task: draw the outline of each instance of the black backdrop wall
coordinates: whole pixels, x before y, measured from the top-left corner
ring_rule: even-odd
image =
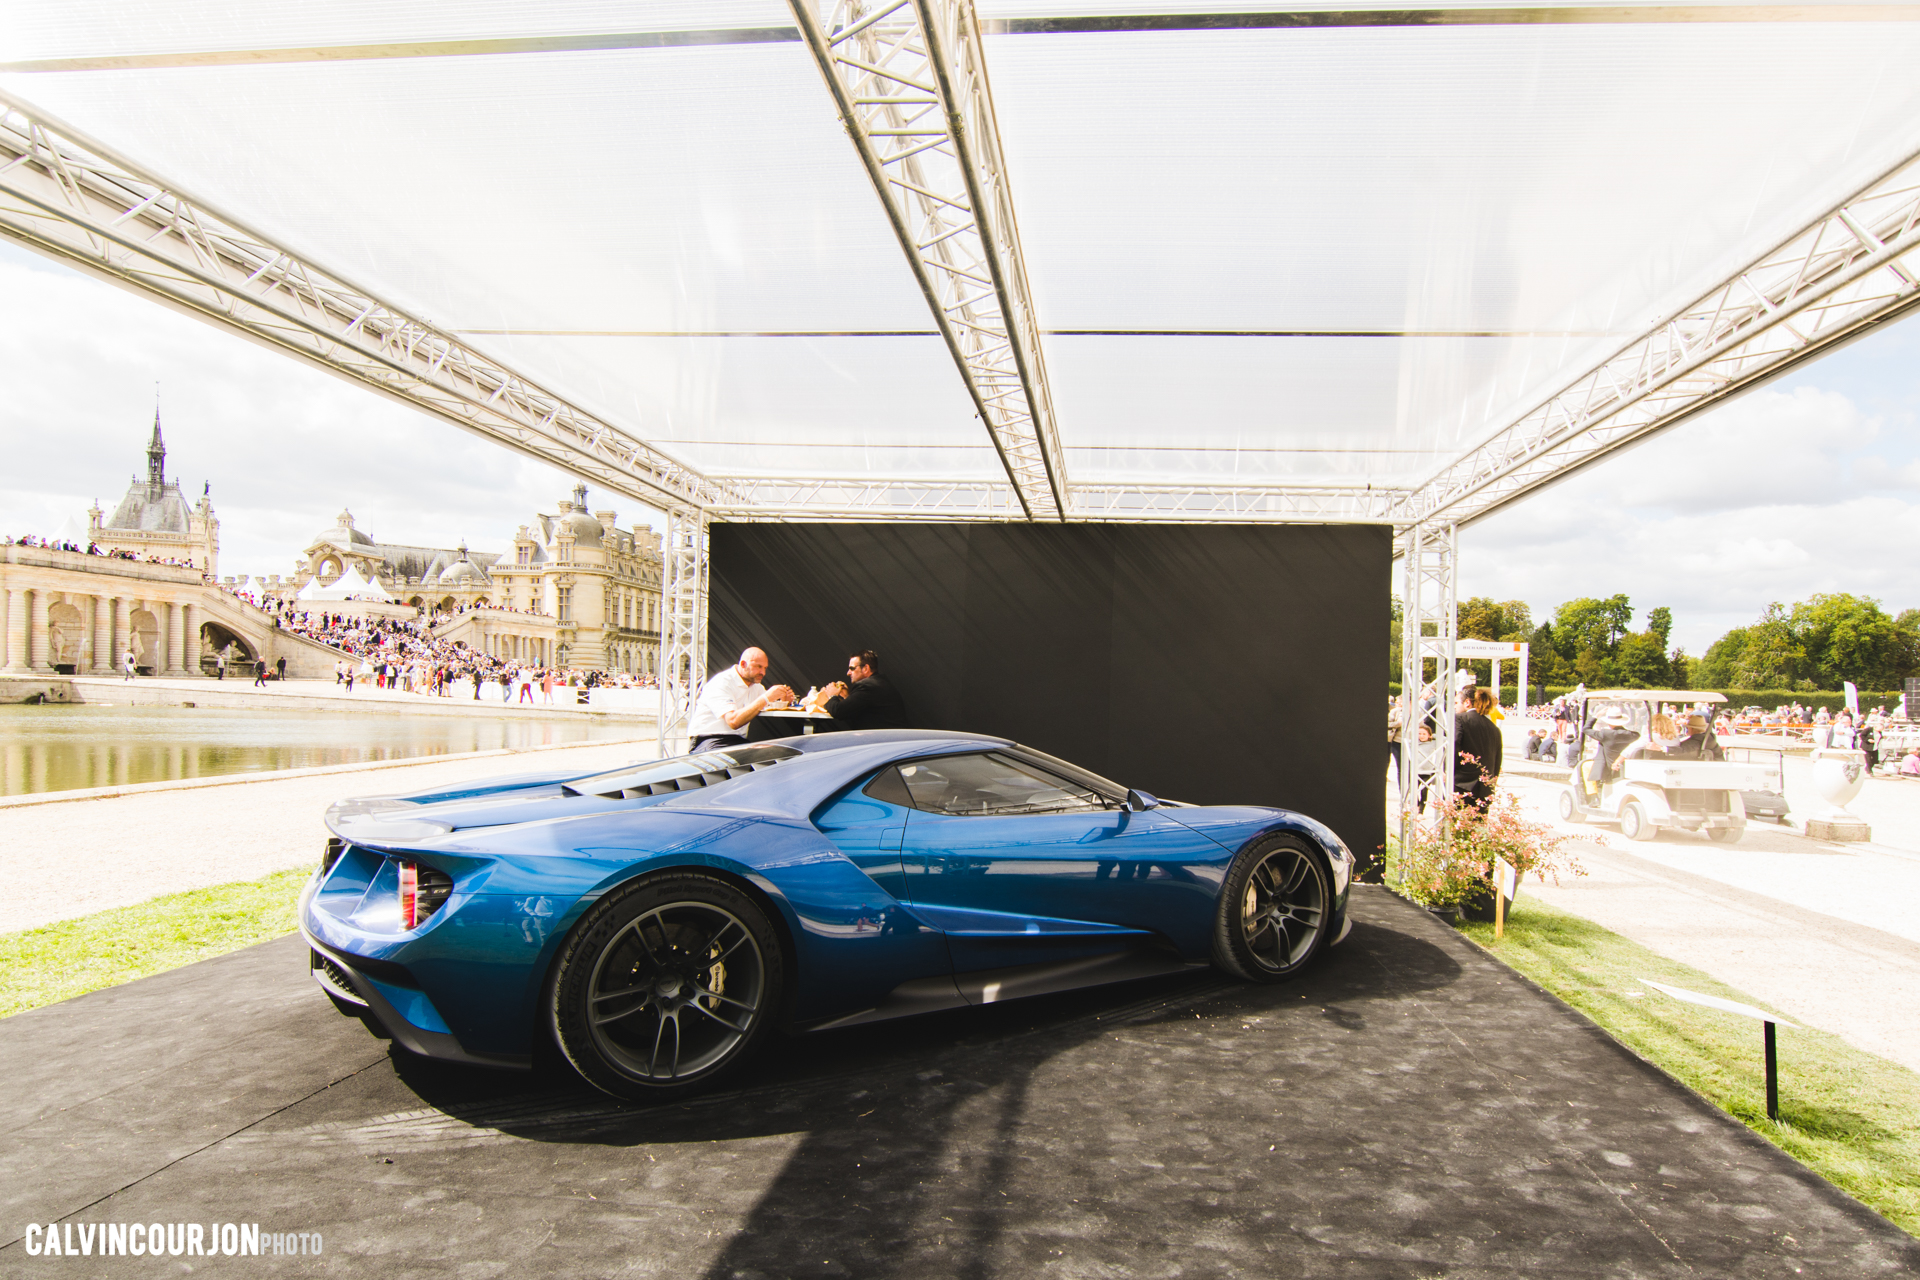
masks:
[[[805,689],[841,677],[849,653],[874,648],[917,725],[1005,735],[1151,793],[1197,803],[1263,803],[1295,808],[1331,825],[1364,862],[1384,844],[1384,682],[1389,616],[1390,530],[1371,526],[915,524],[754,524],[713,525],[709,670],[720,670],[751,644],[770,654],[769,680]]]

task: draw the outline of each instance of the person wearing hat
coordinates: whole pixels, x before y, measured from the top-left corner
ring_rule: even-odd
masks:
[[[1625,709],[1615,706],[1600,716],[1587,735],[1591,759],[1581,767],[1589,804],[1597,803],[1600,791],[1613,766],[1641,736],[1630,727],[1630,719]]]
[[[1724,760],[1724,752],[1709,727],[1707,719],[1703,714],[1697,712],[1687,715],[1685,725],[1688,735],[1668,749],[1667,753],[1670,758],[1715,761]]]

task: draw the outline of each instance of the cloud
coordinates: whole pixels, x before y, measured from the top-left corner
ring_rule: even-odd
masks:
[[[1875,441],[1881,426],[1841,392],[1804,386],[1792,390],[1764,389],[1675,428],[1649,444],[1625,453],[1610,470],[1619,502],[1630,507],[1666,507],[1678,510],[1722,510],[1837,497],[1849,490],[1846,455]]]
[[[1900,548],[1920,545],[1920,505],[1889,495],[1860,496],[1827,503],[1778,504],[1726,510],[1662,513],[1610,504],[1604,494],[1555,492],[1554,519],[1580,525],[1580,538],[1534,541],[1528,531],[1530,507],[1546,501],[1522,502],[1463,533],[1461,594],[1527,600],[1540,620],[1560,603],[1579,596],[1630,595],[1642,626],[1647,609],[1665,604],[1675,612],[1674,640],[1697,654],[1731,626],[1750,623],[1770,601],[1793,602],[1819,592],[1847,592],[1878,597],[1891,613],[1920,604],[1920,588]]]
[[[169,474],[194,496],[209,482],[221,529],[221,573],[288,573],[301,549],[346,506],[359,526],[381,541],[450,546],[465,538],[477,549],[503,550],[518,527],[571,493],[571,476],[328,374],[131,294],[15,250],[0,251],[0,369],[7,370],[8,395],[0,403],[0,442],[9,460],[0,492],[0,528],[11,534],[51,532],[97,499],[110,510],[144,463],[158,383]],[[653,523],[658,516],[631,500],[602,491],[589,493],[590,505],[617,510],[624,525]]]

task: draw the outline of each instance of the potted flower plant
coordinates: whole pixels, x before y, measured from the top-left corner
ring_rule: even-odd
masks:
[[[1515,887],[1530,871],[1558,882],[1560,874],[1585,875],[1585,870],[1564,847],[1575,837],[1557,832],[1548,824],[1525,817],[1516,796],[1495,785],[1484,806],[1465,793],[1441,796],[1429,801],[1426,821],[1415,825],[1399,854],[1400,887],[1407,896],[1441,914],[1485,921],[1494,920],[1493,873],[1496,858],[1502,858],[1515,869]]]

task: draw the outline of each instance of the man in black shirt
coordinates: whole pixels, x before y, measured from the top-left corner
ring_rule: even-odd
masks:
[[[911,728],[903,701],[890,683],[878,674],[879,658],[873,650],[865,650],[849,659],[848,676],[852,684],[842,681],[830,685],[823,707],[834,719],[839,727],[850,729]]]

